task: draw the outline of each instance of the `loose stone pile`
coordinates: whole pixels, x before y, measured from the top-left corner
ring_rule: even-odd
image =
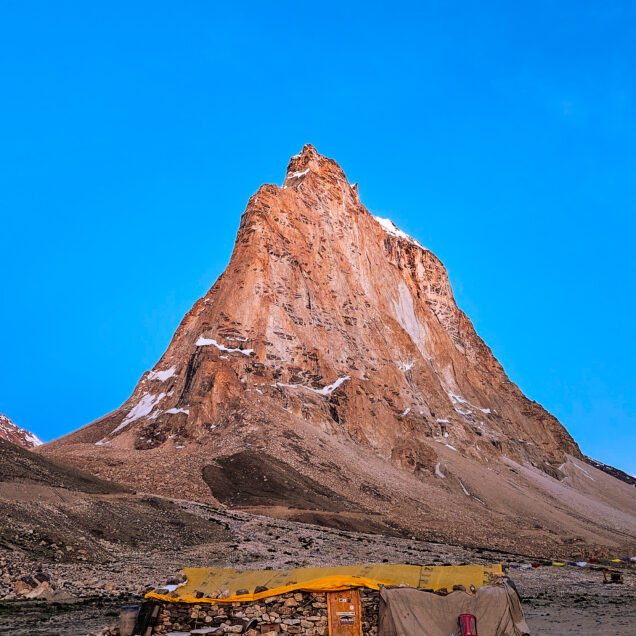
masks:
[[[0,553],[0,601],[40,600],[62,602],[89,597],[121,598],[140,597],[155,587],[148,585],[158,577],[153,572],[132,566],[130,570],[119,567],[107,566],[79,565],[72,563],[61,564],[31,560],[22,553],[16,551]]]
[[[249,636],[277,636],[281,634],[296,634],[304,636],[326,636],[328,632],[328,615],[326,595],[320,593],[296,592],[268,598],[249,603],[207,604],[192,604],[162,603],[157,624],[153,631],[154,634],[168,634],[172,632],[199,634],[205,633],[210,628],[217,628],[207,633],[222,634],[244,633]],[[376,636],[378,618],[379,592],[363,589],[361,593],[362,613],[363,636]]]
[[[66,582],[54,580],[51,575],[40,567],[34,568],[12,568],[6,560],[2,559],[0,563],[0,599],[12,600],[17,599],[42,600],[63,602],[73,598],[68,590],[62,589]]]

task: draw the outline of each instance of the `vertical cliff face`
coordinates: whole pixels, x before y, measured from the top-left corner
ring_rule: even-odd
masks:
[[[233,254],[227,269],[204,298],[198,301],[179,327],[170,346],[155,368],[144,376],[126,404],[95,428],[97,445],[122,444],[146,450],[166,442],[173,435],[201,440],[220,416],[233,408],[248,408],[255,396],[272,419],[284,408],[330,434],[348,437],[399,465],[418,472],[434,472],[436,440],[480,461],[501,454],[542,467],[561,465],[565,453],[580,455],[575,443],[555,418],[525,397],[511,381],[455,302],[444,266],[430,251],[396,228],[390,221],[373,217],[360,202],[356,186],[351,186],[339,166],[307,145],[289,164],[283,186],[264,185],[250,200],[241,220]]]
[[[0,438],[8,441],[16,445],[27,449],[31,449],[42,445],[42,441],[38,437],[26,430],[19,427],[12,422],[6,415],[0,414]]]

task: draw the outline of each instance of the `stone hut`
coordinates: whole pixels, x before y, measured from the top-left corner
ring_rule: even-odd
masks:
[[[146,596],[149,602],[143,605],[134,633],[149,636],[153,634],[171,635],[206,634],[220,635],[229,634],[263,635],[298,634],[306,636],[378,635],[380,587],[399,587],[420,589],[444,595],[456,589],[475,590],[502,576],[501,565],[486,566],[476,565],[442,567],[386,564],[286,570],[236,570],[197,568],[186,569]]]

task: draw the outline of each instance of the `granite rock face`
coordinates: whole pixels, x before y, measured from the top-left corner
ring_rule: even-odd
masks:
[[[529,491],[547,479],[563,489],[568,480],[568,466],[583,459],[578,446],[557,419],[525,395],[511,380],[455,301],[445,268],[433,253],[385,219],[374,217],[360,201],[357,186],[350,184],[340,166],[308,145],[289,162],[283,186],[264,185],[250,198],[242,217],[229,267],[183,319],[163,357],[140,380],[132,395],[121,407],[89,425],[46,446],[43,451],[106,477],[153,492],[180,494],[203,501],[222,498],[204,475],[215,459],[250,455],[242,473],[260,485],[273,475],[286,484],[285,468],[261,467],[254,458],[263,453],[302,474],[352,503],[349,522],[359,527],[351,515],[371,514],[375,520],[399,517],[400,528],[422,526],[422,514],[431,532],[448,532],[455,516],[491,519],[490,498],[499,497],[495,517],[512,522],[525,505],[519,490]],[[519,468],[530,472],[533,486],[507,485],[496,474],[523,478]],[[343,511],[326,511],[332,516],[317,521],[315,501],[311,521],[330,523]],[[538,519],[548,514],[530,493]],[[279,500],[272,514],[290,514]],[[296,499],[288,508],[303,509]],[[240,474],[239,459],[230,463]]]
[[[167,352],[153,369],[142,378],[130,399],[119,409],[91,426],[98,445],[121,444],[144,451],[167,442],[171,435],[204,441],[214,423],[238,408],[252,407],[254,393],[272,417],[284,409],[328,433],[348,438],[408,470],[433,474],[437,456],[431,443],[440,438],[479,461],[502,454],[543,467],[548,463],[556,468],[568,453],[580,457],[580,450],[558,421],[539,405],[527,399],[511,381],[456,303],[443,265],[432,253],[387,221],[374,218],[360,202],[356,187],[350,185],[339,165],[307,146],[290,161],[283,186],[265,185],[251,198],[241,221],[232,258],[225,272],[183,320]]]

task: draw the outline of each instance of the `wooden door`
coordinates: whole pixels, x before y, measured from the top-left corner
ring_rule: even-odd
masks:
[[[361,606],[360,595],[358,589],[350,589],[350,590],[335,592],[328,592],[327,597],[329,632],[329,636],[362,636],[362,629]]]

